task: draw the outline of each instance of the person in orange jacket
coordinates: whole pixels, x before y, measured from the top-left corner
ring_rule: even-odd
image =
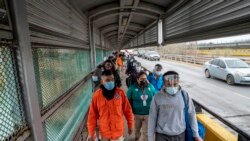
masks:
[[[120,72],[121,72],[123,67],[122,54],[119,54],[116,61],[117,68],[120,74]]]
[[[124,114],[127,121],[128,127],[128,134],[132,134],[134,123],[134,118],[130,104],[125,94],[124,90],[121,89],[115,86],[114,80],[114,76],[112,72],[112,71],[107,70],[102,72],[101,81],[102,84],[100,88],[94,93],[90,107],[88,115],[88,119],[87,124],[89,136],[91,141],[94,141],[94,138],[95,130],[97,126],[97,119],[99,122],[99,130],[103,141],[119,141],[123,140],[124,126],[124,120],[123,115],[124,117]]]

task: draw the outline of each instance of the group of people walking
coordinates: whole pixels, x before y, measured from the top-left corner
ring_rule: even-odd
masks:
[[[162,67],[160,64],[156,64],[153,71],[149,74],[141,69],[140,63],[135,61],[134,57],[130,57],[127,62],[127,67],[126,74],[129,74],[126,83],[128,87],[127,94],[121,87],[121,79],[115,67],[114,60],[110,59],[105,61],[102,66],[100,78],[101,86],[94,92],[91,104],[89,109],[87,125],[88,126],[89,140],[94,141],[95,139],[96,128],[99,127],[99,132],[102,141],[124,141],[124,132],[125,128],[123,124],[127,123],[128,133],[130,135],[134,132],[135,136],[133,140],[138,141],[140,140],[145,141],[187,141],[186,134],[186,122],[184,110],[186,106],[185,103],[187,103],[189,119],[193,135],[193,141],[202,141],[198,133],[198,127],[196,118],[194,105],[190,97],[186,91],[182,89],[179,83],[180,78],[178,73],[174,71],[169,71],[162,73]]]

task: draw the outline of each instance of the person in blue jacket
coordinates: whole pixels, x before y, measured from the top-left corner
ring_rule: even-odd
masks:
[[[162,65],[158,64],[156,64],[154,69],[152,73],[150,73],[147,77],[148,81],[152,84],[157,92],[160,91],[163,86],[162,70]]]

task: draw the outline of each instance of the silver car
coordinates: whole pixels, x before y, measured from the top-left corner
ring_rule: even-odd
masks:
[[[157,60],[155,61],[160,61],[160,56],[157,52],[153,51],[149,53],[147,57],[147,59],[152,61]]]
[[[204,64],[204,68],[205,76],[208,78],[213,77],[221,79],[226,81],[229,85],[238,84],[250,84],[250,66],[245,62],[239,59],[233,58],[217,58],[209,61]]]

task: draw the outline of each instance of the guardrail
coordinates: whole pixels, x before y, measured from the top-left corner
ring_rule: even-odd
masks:
[[[196,55],[198,56],[192,55],[186,55],[170,54],[165,54],[167,55],[163,55],[162,58],[172,60],[185,62],[190,63],[202,65],[206,62],[212,59],[217,58],[218,58],[218,56],[214,57],[216,56],[206,56]],[[236,57],[243,60],[249,64],[250,64],[250,57],[248,58]]]
[[[193,100],[195,107],[197,113],[201,113],[202,111],[202,109],[209,113],[209,114],[213,116],[224,124],[231,128],[232,129],[236,132],[238,133],[238,141],[250,141],[250,135],[242,130],[240,129],[235,125],[229,121],[225,119],[221,116],[217,114],[197,101],[193,99]]]
[[[202,109],[206,111],[208,113],[213,116],[218,120],[220,121],[227,126],[233,130],[238,134],[238,141],[250,141],[250,134],[247,133],[239,128],[235,125],[229,121],[225,119],[221,116],[217,114],[208,108],[197,101],[193,99],[192,99],[195,106],[195,109],[196,113],[202,113]],[[143,67],[145,71],[152,72],[150,71],[146,68],[142,66]]]

